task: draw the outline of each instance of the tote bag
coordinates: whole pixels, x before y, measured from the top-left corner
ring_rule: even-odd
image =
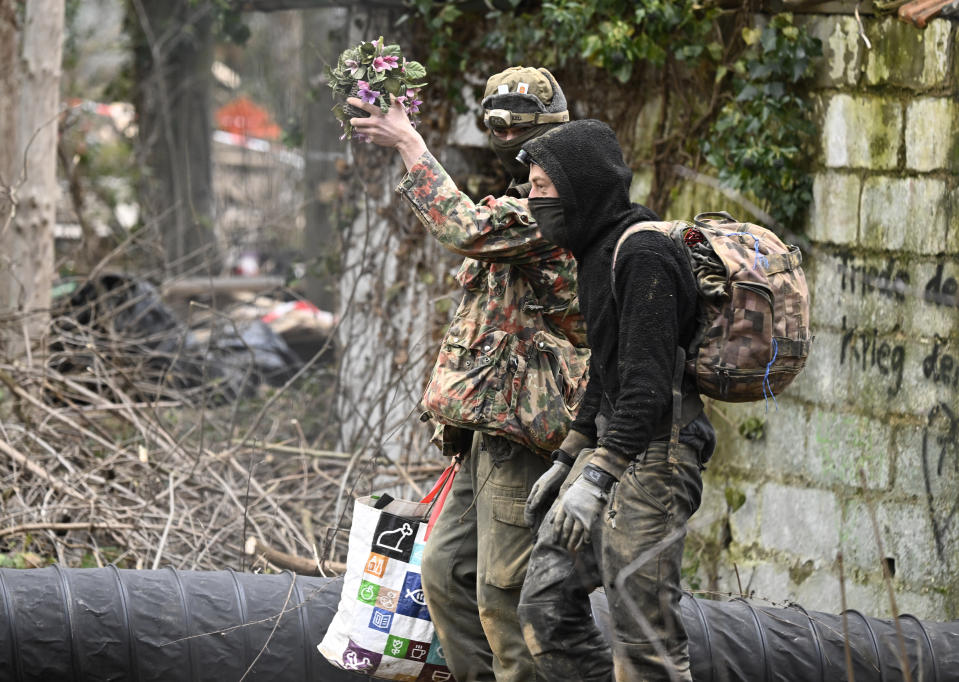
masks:
[[[447,667],[442,648],[436,637],[421,583],[421,561],[428,535],[452,484],[454,473],[451,465],[443,473],[430,493],[420,502],[392,499],[388,495],[358,498],[355,502],[349,541],[344,582],[338,609],[318,649],[331,664],[379,679],[412,682],[453,682],[454,678]]]

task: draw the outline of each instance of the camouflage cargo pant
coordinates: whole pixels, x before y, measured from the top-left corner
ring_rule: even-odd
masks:
[[[533,662],[521,632],[516,612],[533,542],[533,535],[523,518],[525,501],[533,484],[548,466],[543,458],[502,438],[482,437],[476,434],[471,454],[454,480],[453,486],[427,543],[421,567],[423,585],[433,622],[450,669],[458,682],[530,682],[536,679]]]
[[[680,573],[687,519],[700,507],[702,484],[698,453],[683,444],[676,448],[675,459],[668,457],[665,443],[654,442],[643,456],[627,470],[612,491],[607,509],[591,531],[591,543],[574,557],[564,549],[548,542],[549,523],[542,524],[531,559],[518,610],[524,634],[540,675],[551,680],[618,681],[670,680],[670,667],[678,680],[691,680],[686,635],[679,606],[681,594]],[[600,585],[606,588],[611,619],[612,652],[590,616],[588,593]],[[588,450],[580,455],[563,488],[571,484],[586,462]],[[628,602],[645,618],[651,631],[648,637]],[[621,574],[625,588],[621,593],[614,583]]]

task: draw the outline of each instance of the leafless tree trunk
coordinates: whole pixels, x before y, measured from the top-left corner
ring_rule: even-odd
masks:
[[[212,2],[193,3],[186,0],[131,0],[132,17],[140,33],[135,39],[136,106],[140,122],[139,151],[147,171],[141,186],[140,197],[147,219],[156,223],[162,236],[167,268],[170,273],[197,272],[215,274],[220,269],[213,231],[214,209],[211,162],[211,66],[213,61]]]
[[[346,162],[346,144],[339,140],[341,132],[338,123],[331,113],[331,99],[322,75],[326,66],[336,62],[340,52],[348,46],[347,40],[348,32],[347,19],[351,10],[340,8],[311,10],[303,13],[304,27],[304,72],[314,96],[307,99],[304,121],[304,142],[305,172],[304,176],[306,228],[304,242],[305,255],[310,263],[314,264],[307,280],[307,297],[324,310],[334,310],[336,305],[335,291],[337,284],[336,265],[339,261],[336,230],[334,223],[334,204],[338,196],[339,184],[338,160]]]
[[[56,172],[57,121],[64,17],[64,0],[28,0],[23,11],[23,24],[19,26],[14,0],[0,0],[0,124],[0,159],[0,176],[6,197],[0,208],[0,313],[4,318],[22,320],[22,325],[4,324],[3,343],[7,354],[19,354],[27,343],[38,336],[46,323],[53,275],[53,231],[57,193]]]
[[[18,118],[19,92],[19,83],[17,58],[19,42],[19,27],[15,7],[15,0],[0,0],[0,186],[0,228],[6,227],[12,211],[11,199],[8,193],[17,177],[14,160],[16,153],[15,144]]]

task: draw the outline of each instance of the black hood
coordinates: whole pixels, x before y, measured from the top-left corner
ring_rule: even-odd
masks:
[[[558,191],[563,208],[569,250],[579,259],[592,248],[608,242],[631,225],[639,222],[659,219],[654,213],[644,206],[632,203],[628,195],[633,173],[624,161],[622,151],[614,133],[609,126],[599,120],[578,120],[561,125],[528,142],[523,146],[530,160],[544,170]]]

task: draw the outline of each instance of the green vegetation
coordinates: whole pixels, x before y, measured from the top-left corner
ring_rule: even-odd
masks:
[[[0,553],[0,568],[13,568],[17,569],[34,568],[38,568],[53,562],[53,559],[42,557],[35,553],[31,552],[10,552],[6,553]]]
[[[748,440],[762,440],[765,435],[765,420],[754,416],[746,419],[739,425],[738,430],[739,434],[744,438]]]
[[[420,21],[431,80],[457,110],[463,111],[464,73],[482,75],[515,63],[542,65],[552,69],[580,109],[613,125],[628,149],[631,123],[642,103],[661,96],[664,113],[652,158],[632,159],[634,165],[653,164],[657,172],[650,203],[663,213],[667,207],[670,187],[678,181],[672,168],[676,164],[694,166],[718,176],[723,184],[757,198],[777,220],[795,223],[811,200],[811,180],[806,172],[812,123],[808,120],[809,106],[803,96],[804,80],[810,75],[812,60],[822,52],[819,41],[794,24],[791,13],[776,14],[763,26],[763,17],[749,11],[748,2],[735,9],[722,9],[717,2],[688,0],[546,0],[539,6],[515,0],[505,0],[511,9],[491,9],[480,22],[451,3],[438,4],[428,0],[411,0],[413,15]]]
[[[729,513],[734,513],[740,509],[746,502],[746,494],[741,490],[737,488],[727,486],[724,491],[724,495],[728,506]]]
[[[821,46],[818,40],[807,35],[792,23],[792,15],[784,13],[774,16],[766,28],[746,28],[741,33],[749,49],[733,65],[735,76],[732,82],[735,97],[724,106],[703,145],[707,160],[716,168],[723,183],[751,193],[766,203],[772,215],[780,221],[791,222],[801,215],[812,199],[811,179],[805,169],[807,159],[803,150],[815,129],[808,117],[809,106],[797,87],[811,72],[813,57],[821,55]]]

